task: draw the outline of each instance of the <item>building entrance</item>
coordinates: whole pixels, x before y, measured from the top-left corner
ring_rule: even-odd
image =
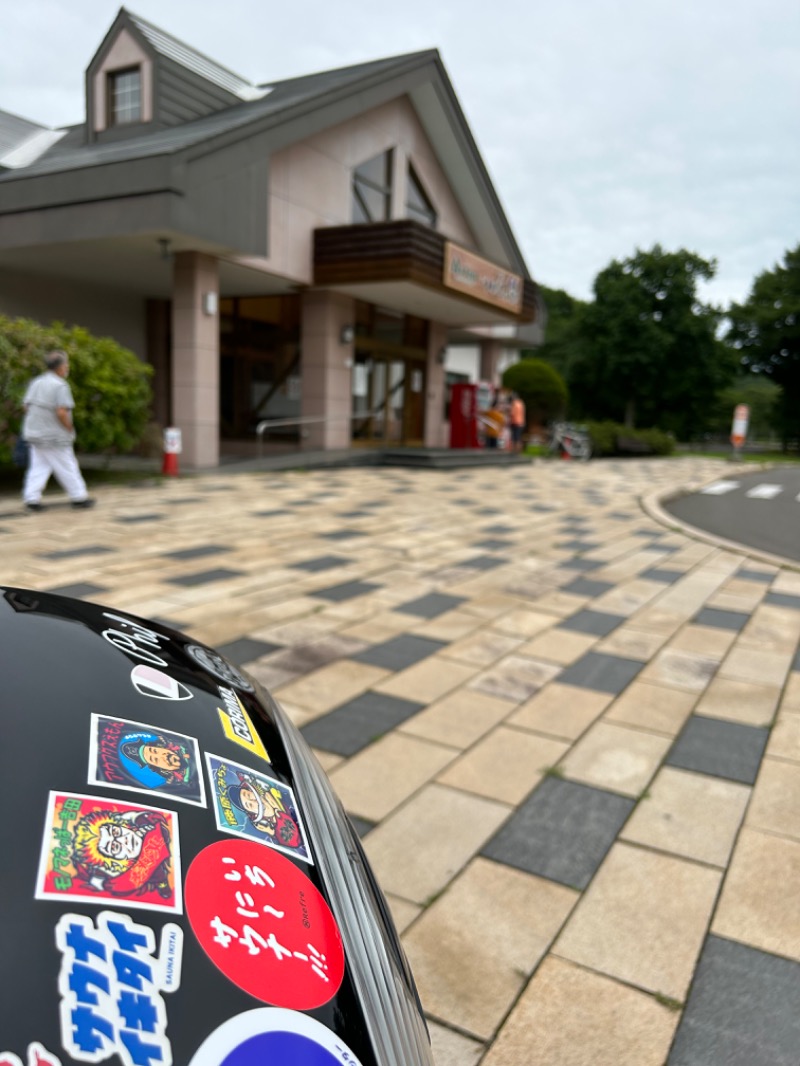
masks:
[[[409,359],[393,359],[359,347],[355,353],[352,384],[352,437],[354,442],[404,445],[422,443],[424,436],[424,398],[425,364]]]

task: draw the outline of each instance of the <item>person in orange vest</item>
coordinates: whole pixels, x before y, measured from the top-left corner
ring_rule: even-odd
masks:
[[[521,452],[523,443],[522,440],[526,422],[526,410],[524,402],[515,391],[512,395],[510,406],[510,424],[512,447],[513,451],[517,452]]]

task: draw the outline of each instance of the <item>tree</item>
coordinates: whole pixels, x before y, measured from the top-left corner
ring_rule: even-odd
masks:
[[[525,358],[505,370],[502,377],[502,385],[517,393],[524,402],[526,409],[527,426],[541,426],[562,415],[567,405],[568,395],[567,386],[559,373],[541,359]]]
[[[19,431],[22,417],[22,398],[29,380],[44,370],[44,354],[56,348],[65,350],[70,358],[70,383],[76,406],[77,445],[82,452],[128,452],[140,441],[148,420],[151,398],[149,380],[153,369],[111,338],[96,338],[81,326],[67,327],[58,322],[48,327],[27,319],[10,319],[0,315],[0,463],[9,462],[14,439]]]
[[[729,309],[730,326],[727,339],[741,359],[743,366],[758,374],[762,374],[782,388],[778,415],[779,429],[785,446],[790,439],[800,439],[800,245],[785,253],[783,262],[757,276],[747,299],[743,304],[735,304]]]
[[[581,326],[582,316],[589,304],[573,297],[565,291],[540,286],[540,292],[546,305],[545,334],[544,343],[534,350],[521,352],[523,358],[538,358],[550,364],[569,384],[573,366],[580,357],[583,338]]]
[[[685,440],[703,430],[707,411],[717,391],[733,377],[735,361],[715,335],[721,312],[701,303],[696,292],[699,282],[713,278],[717,264],[683,249],[670,253],[656,245],[649,251],[637,250],[634,256],[621,261],[615,260],[597,275],[594,285],[595,300],[581,317],[583,343],[579,358],[570,372],[570,389],[583,413],[623,422],[628,426],[657,426]]]

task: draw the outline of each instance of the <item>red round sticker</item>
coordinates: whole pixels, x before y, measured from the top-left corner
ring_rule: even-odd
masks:
[[[283,855],[254,841],[233,840],[214,843],[199,853],[190,866],[185,881],[185,908],[194,933],[213,963],[238,987],[260,1000],[273,1005],[298,1010],[315,1009],[328,1001],[337,993],[344,975],[344,951],[338,927],[324,898],[308,877]]]

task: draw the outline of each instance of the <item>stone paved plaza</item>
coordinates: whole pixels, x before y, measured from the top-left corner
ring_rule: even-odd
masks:
[[[359,832],[401,932],[431,1028],[437,1066],[795,1066],[800,1050],[800,570],[702,542],[648,516],[642,496],[724,476],[730,465],[714,459],[574,463],[562,462],[447,472],[387,468],[208,474],[140,485],[100,487],[94,512],[72,512],[59,493],[44,514],[24,515],[17,500],[0,499],[1,580],[7,584],[63,592],[165,622],[223,650],[275,694],[313,747]]]

